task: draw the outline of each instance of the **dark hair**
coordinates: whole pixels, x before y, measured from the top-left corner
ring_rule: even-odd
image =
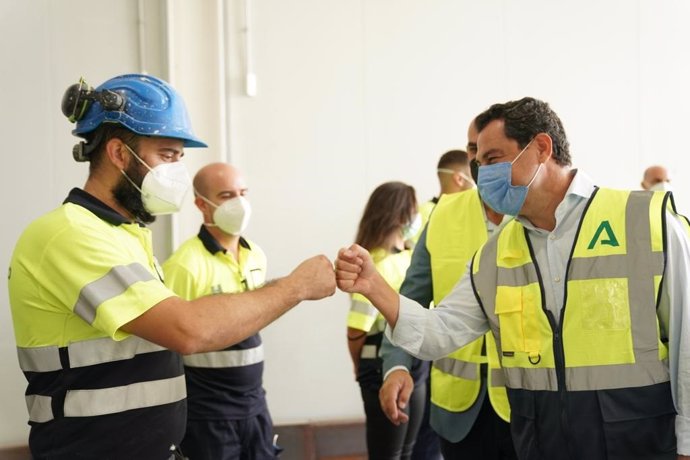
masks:
[[[360,221],[355,242],[366,249],[371,250],[378,247],[382,247],[391,234],[411,220],[416,210],[417,203],[414,187],[401,182],[394,181],[381,184],[371,193]]]
[[[438,163],[437,168],[446,168],[451,169],[450,166],[454,165],[467,166],[469,161],[467,152],[460,150],[450,150],[441,156]]]
[[[519,100],[493,105],[476,117],[475,121],[478,132],[482,131],[489,123],[495,120],[504,120],[504,134],[510,139],[516,140],[522,149],[539,133],[546,133],[551,137],[553,144],[553,158],[559,165],[566,166],[571,165],[571,159],[569,151],[569,144],[561,120],[547,103],[530,97],[526,97]]]
[[[142,137],[132,131],[117,123],[102,123],[93,131],[87,134],[85,137],[87,143],[95,142],[93,151],[88,158],[90,163],[89,170],[91,173],[101,164],[105,151],[105,147],[110,140],[114,138],[119,138],[131,148],[136,151],[139,144],[139,138]]]

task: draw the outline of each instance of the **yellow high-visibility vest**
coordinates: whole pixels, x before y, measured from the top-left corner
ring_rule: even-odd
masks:
[[[667,346],[661,341],[656,311],[664,268],[664,219],[667,211],[675,212],[666,192],[638,192],[598,189],[593,195],[582,217],[568,265],[566,295],[559,325],[545,307],[541,277],[522,223],[511,221],[478,252],[473,261],[472,274],[475,292],[479,296],[497,342],[508,388],[541,391],[558,391],[558,368],[567,391],[579,391],[642,387],[668,381]]]
[[[488,234],[481,202],[476,189],[442,196],[430,218],[427,231],[426,242],[430,256],[433,287],[434,304],[438,304],[452,289],[464,273],[468,262],[474,253],[487,239]],[[510,410],[494,340],[490,333],[480,338],[441,359],[434,361],[431,372],[431,399],[432,403],[450,412],[462,412],[470,408],[478,397],[481,387],[480,365],[488,362],[487,387],[490,400],[495,411],[503,419],[508,421],[510,417]]]
[[[192,300],[209,295],[225,293],[238,293],[257,289],[265,283],[267,261],[265,254],[259,246],[247,238],[241,237],[238,246],[238,256],[237,260],[216,242],[204,226],[200,233],[184,242],[162,266],[166,285],[182,298]],[[212,369],[211,373],[215,378],[217,369],[243,367],[263,362],[264,351],[260,335],[257,333],[239,343],[218,351],[197,353],[183,356],[185,366],[198,368],[196,372],[202,373],[204,369]],[[189,387],[189,369],[187,374]]]
[[[32,430],[32,451],[39,457],[52,457],[51,447],[56,439],[62,439],[57,449],[81,453],[88,458],[102,458],[111,454],[112,440],[102,442],[103,433],[111,433],[113,440],[129,439],[149,426],[152,419],[162,429],[146,435],[151,447],[145,454],[137,445],[131,455],[142,458],[162,457],[171,443],[179,443],[184,433],[184,416],[186,391],[183,365],[179,355],[161,346],[123,331],[122,327],[162,301],[176,295],[161,282],[159,266],[154,258],[150,230],[126,219],[84,191],[75,188],[63,205],[32,222],[19,238],[10,265],[9,291],[19,363],[29,384],[25,397]],[[83,435],[76,439],[72,436],[76,426]],[[122,457],[123,453],[116,450],[115,456]]]
[[[382,248],[375,248],[370,251],[376,269],[391,287],[397,292],[400,288],[405,276],[406,271],[410,264],[412,251],[408,249],[395,253],[391,253]],[[385,328],[385,318],[373,306],[369,300],[361,294],[356,293],[351,295],[352,299],[351,309],[348,314],[347,322],[347,326],[356,329],[364,331],[371,335],[382,333]]]

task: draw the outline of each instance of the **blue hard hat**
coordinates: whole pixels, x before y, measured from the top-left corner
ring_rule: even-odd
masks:
[[[116,93],[122,97],[124,103],[118,108],[104,107],[103,103],[97,101],[91,104],[78,121],[72,133],[81,137],[94,130],[103,123],[117,123],[140,135],[181,139],[184,143],[184,147],[208,147],[205,143],[194,135],[183,99],[170,84],[153,76],[140,74],[129,74],[112,78],[96,88],[94,92]]]

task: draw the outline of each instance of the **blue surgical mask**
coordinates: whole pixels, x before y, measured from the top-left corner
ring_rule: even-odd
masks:
[[[529,186],[533,183],[542,167],[541,162],[531,181],[526,185],[512,185],[512,166],[521,156],[533,141],[530,141],[521,151],[511,163],[503,162],[490,165],[480,166],[478,176],[478,187],[481,198],[487,205],[497,212],[515,217],[518,214],[524,203],[528,192]]]

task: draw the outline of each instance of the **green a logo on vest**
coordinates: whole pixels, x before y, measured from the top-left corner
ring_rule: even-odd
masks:
[[[608,220],[605,220],[601,222],[588,246],[589,250],[593,249],[598,242],[602,245],[608,245],[614,247],[620,246]],[[599,238],[600,238],[605,231],[606,235],[606,239],[602,239],[599,242]]]

